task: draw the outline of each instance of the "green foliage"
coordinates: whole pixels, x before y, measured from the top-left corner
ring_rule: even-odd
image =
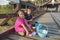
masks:
[[[9,4],[7,5],[0,6],[0,14],[7,13],[11,13],[13,8],[13,6]]]
[[[4,18],[2,19],[0,19],[0,24],[6,19]]]
[[[36,4],[38,4],[46,2],[46,0],[36,0]]]
[[[45,3],[47,1],[45,0],[41,1],[43,0],[35,0],[32,2],[31,0],[31,3],[36,4],[37,4],[37,5],[41,3]]]
[[[0,25],[0,31],[3,31],[3,29]]]
[[[37,4],[41,3],[41,0],[36,0],[35,4],[36,3]]]
[[[9,26],[10,26],[14,25],[16,18],[17,17],[12,17],[14,18],[9,19],[9,21],[7,22]],[[4,18],[5,19],[0,19],[0,24],[6,19]]]
[[[16,18],[17,17],[14,17],[12,18],[7,22],[9,26],[10,26],[14,25]]]

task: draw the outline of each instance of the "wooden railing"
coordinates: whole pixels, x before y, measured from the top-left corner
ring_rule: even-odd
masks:
[[[18,15],[16,14],[11,13],[13,14],[0,14],[0,19],[5,18],[9,18],[16,17]]]
[[[5,25],[3,24],[7,23],[7,21],[13,17],[16,17],[17,16],[17,12],[20,10],[16,10],[16,13],[12,13],[0,14],[0,19],[6,18],[0,25]]]
[[[33,8],[33,6],[36,10],[37,8],[37,6],[29,3],[23,2],[22,1],[20,6],[19,4],[19,10],[16,11],[16,13],[12,13],[4,14],[0,14],[0,19],[5,18],[7,18],[2,22],[4,23],[0,24],[1,25],[4,25],[9,19],[13,17],[17,17],[17,13],[20,9],[21,4],[22,5],[25,5]],[[46,4],[46,3],[45,2],[45,4]],[[42,6],[42,5],[41,4],[41,6]]]
[[[58,0],[53,3],[55,4],[60,4],[60,0],[59,2]],[[51,2],[47,4],[53,4]]]

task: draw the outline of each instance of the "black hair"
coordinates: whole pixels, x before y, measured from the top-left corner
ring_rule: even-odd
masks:
[[[39,22],[34,22],[37,23]]]

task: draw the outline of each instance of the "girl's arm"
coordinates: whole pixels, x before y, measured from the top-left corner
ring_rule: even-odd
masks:
[[[24,24],[21,24],[22,26],[25,30],[27,35],[30,33],[28,31]]]
[[[27,28],[28,26],[33,33],[33,29],[31,25],[27,23],[29,22],[26,20],[25,21],[25,23],[27,26]]]

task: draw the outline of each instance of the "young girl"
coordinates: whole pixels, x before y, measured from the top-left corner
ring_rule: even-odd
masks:
[[[23,11],[19,11],[18,13],[19,17],[17,17],[15,24],[14,28],[15,26],[15,31],[22,36],[24,36],[25,32],[27,36],[28,35],[32,32],[33,32],[33,29],[31,25],[27,23],[29,22],[24,18],[24,12]],[[29,30],[28,31],[28,29],[29,29]]]
[[[25,17],[25,19],[30,20],[32,19],[31,10],[32,9],[27,9],[27,12],[24,13]]]

